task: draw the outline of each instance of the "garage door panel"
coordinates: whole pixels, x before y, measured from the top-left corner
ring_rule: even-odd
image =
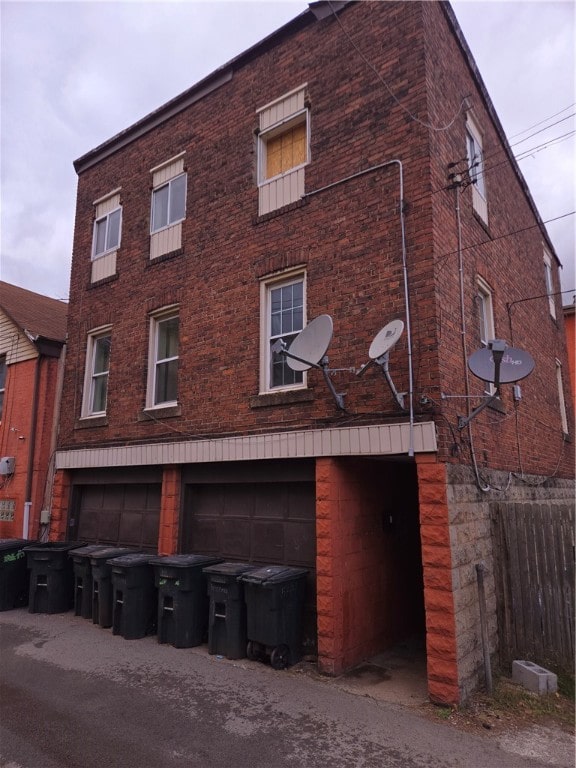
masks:
[[[289,520],[306,520],[315,521],[315,496],[310,493],[309,484],[299,483],[287,486],[287,507]]]
[[[253,521],[252,526],[252,546],[251,557],[257,560],[273,563],[280,563],[284,562],[284,525],[280,523]]]
[[[99,516],[98,535],[99,540],[106,543],[117,541],[120,535],[120,528],[121,510],[112,510],[102,509]]]
[[[220,549],[220,522],[218,518],[197,518],[192,523],[190,540],[187,551],[194,553],[210,554],[219,553]]]
[[[233,516],[249,518],[253,515],[254,509],[254,493],[250,484],[234,484],[229,486],[224,486],[221,491],[224,499],[223,510],[222,514],[226,516]]]
[[[228,520],[224,519],[221,524],[221,555],[226,558],[230,558],[236,560],[241,560],[246,558],[250,547],[250,521],[240,519]]]
[[[209,516],[220,516],[224,508],[224,495],[221,489],[217,487],[198,485],[194,487],[194,492],[192,496],[192,510],[194,515],[200,517]]]
[[[88,512],[95,511],[97,512],[102,509],[104,496],[104,486],[90,486],[83,489],[82,500],[82,509]]]
[[[151,549],[157,550],[158,546],[159,520],[159,514],[150,514],[150,510],[145,511],[147,512],[142,517],[142,546]]]
[[[112,509],[122,509],[124,506],[124,485],[109,485],[104,487],[104,495],[102,504],[103,508]]]
[[[93,510],[85,509],[79,519],[78,538],[79,542],[84,540],[91,541],[96,540],[98,536],[99,518],[98,514],[95,514]]]
[[[292,522],[286,524],[284,529],[285,533],[284,550],[286,560],[298,565],[309,565],[314,562],[316,550],[315,535],[315,528],[309,523],[304,523]]]
[[[255,507],[254,516],[260,518],[277,518],[281,519],[285,517],[287,494],[285,488],[279,488],[271,484],[260,484],[255,495],[253,489],[252,492],[255,497],[254,501]]]

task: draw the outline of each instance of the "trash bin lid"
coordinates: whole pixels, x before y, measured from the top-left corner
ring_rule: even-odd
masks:
[[[136,553],[131,553],[129,554],[121,555],[117,557],[113,557],[106,561],[109,565],[125,568],[134,567],[149,564],[152,559],[156,557],[156,554]]]
[[[2,550],[11,549],[26,545],[31,545],[36,542],[24,539],[12,538],[13,539],[7,538],[5,539],[0,539],[0,551]]]
[[[107,545],[100,550],[93,552],[90,556],[91,562],[93,563],[100,560],[106,560],[129,554],[142,554],[140,550],[123,547],[116,547]]]
[[[210,565],[221,562],[221,558],[212,556],[193,554],[179,554],[181,555],[159,556],[155,556],[151,564],[155,566],[162,566],[180,568],[192,568]]]
[[[96,552],[104,549],[108,549],[107,545],[92,544],[90,545],[83,546],[74,549],[70,551],[70,556],[74,558],[87,558]]]
[[[222,562],[215,565],[211,565],[203,569],[204,574],[214,574],[226,576],[237,577],[248,571],[257,569],[259,566],[247,563],[231,562]]]
[[[43,543],[35,543],[32,545],[24,547],[26,551],[33,552],[60,551],[68,551],[86,546],[86,542],[47,542]]]
[[[285,566],[265,566],[255,570],[251,570],[239,576],[239,580],[247,582],[260,584],[265,586],[298,579],[303,577],[309,573],[307,569]]]

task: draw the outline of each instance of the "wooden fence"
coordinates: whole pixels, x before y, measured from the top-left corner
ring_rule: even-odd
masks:
[[[574,556],[574,510],[567,505],[532,503],[493,503],[491,507],[491,520],[494,549],[494,568],[501,664],[509,668],[513,659],[529,660],[542,665],[552,665],[573,673],[574,667],[575,579]]]

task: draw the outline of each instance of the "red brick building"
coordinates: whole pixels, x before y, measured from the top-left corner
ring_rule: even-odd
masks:
[[[0,538],[38,538],[46,527],[41,525],[40,516],[43,509],[49,509],[53,468],[52,459],[56,443],[56,428],[62,379],[66,330],[67,304],[0,281]]]
[[[319,3],[181,95],[74,162],[79,179],[70,300],[70,329],[50,536],[135,545],[162,552],[216,553],[229,560],[298,565],[310,569],[304,645],[323,671],[334,675],[407,638],[425,638],[430,697],[437,702],[462,701],[483,677],[475,564],[486,562],[490,651],[498,651],[490,521],[494,501],[512,497],[520,504],[538,495],[527,478],[546,478],[546,503],[567,504],[572,497],[573,445],[561,416],[557,368],[567,363],[561,308],[554,300],[522,301],[559,290],[556,256],[450,7],[440,3]],[[517,388],[504,384],[500,398],[474,416],[492,390],[468,370],[467,358],[497,337],[531,354],[536,368]],[[333,319],[333,335],[324,360],[330,320],[318,321],[303,347],[316,367],[291,362],[279,349],[321,314]]]
[[[566,336],[567,342],[569,375],[572,397],[572,405],[576,411],[576,318],[576,304],[572,304],[563,307]]]

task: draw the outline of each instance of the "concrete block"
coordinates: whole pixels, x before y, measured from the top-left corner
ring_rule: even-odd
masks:
[[[514,660],[512,666],[512,677],[513,681],[521,685],[527,689],[540,695],[556,692],[558,687],[557,682],[557,675],[536,664],[529,661],[521,660]]]

